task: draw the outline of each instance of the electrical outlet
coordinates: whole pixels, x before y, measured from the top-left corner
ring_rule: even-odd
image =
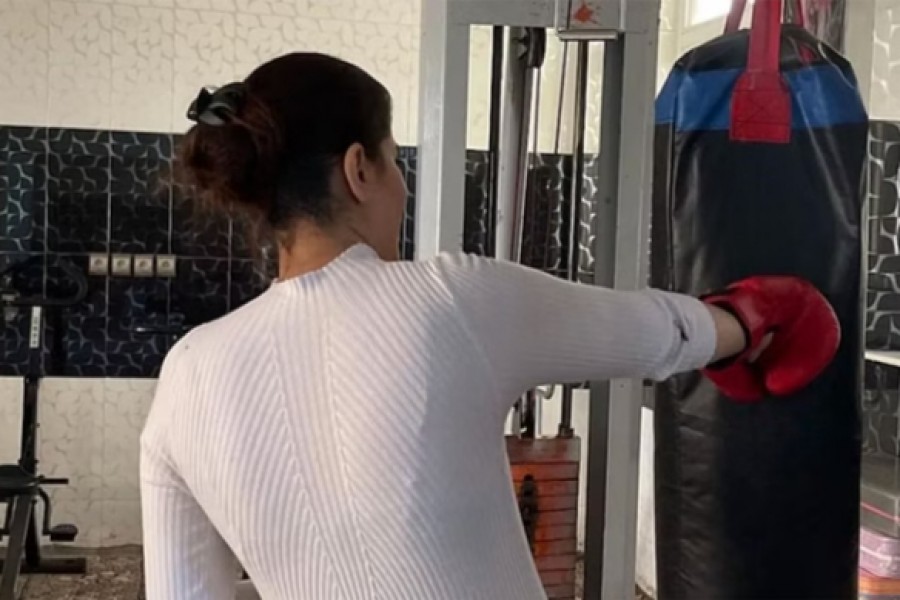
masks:
[[[177,261],[175,256],[171,255],[158,255],[156,258],[156,272],[158,277],[173,278],[176,274],[176,267]]]
[[[134,277],[154,277],[154,255],[134,255]]]
[[[89,274],[93,276],[105,276],[109,274],[109,256],[105,254],[91,254],[89,257]]]
[[[132,267],[133,259],[132,255],[126,254],[114,254],[112,257],[112,274],[115,276],[124,277],[128,277],[132,276]]]

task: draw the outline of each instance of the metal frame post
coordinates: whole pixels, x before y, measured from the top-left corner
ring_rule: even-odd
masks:
[[[459,250],[462,246],[464,211],[466,132],[468,92],[470,24],[454,22],[450,12],[455,0],[424,0],[421,9],[419,125],[419,147],[417,159],[417,184],[415,204],[415,251],[417,258],[430,258],[442,252]]]
[[[614,288],[630,290],[646,287],[648,281],[650,217],[652,182],[654,103],[657,55],[659,0],[628,2],[625,33],[616,41],[607,43],[603,86],[604,104],[601,119],[601,160],[605,166],[600,176],[600,185],[610,185],[603,197],[603,211],[598,217],[604,232],[599,232],[596,241],[596,283],[604,285],[611,276]],[[645,390],[640,380],[616,380],[593,385],[590,411],[587,498],[585,570],[586,575],[584,600],[630,597],[634,594],[641,416]],[[602,575],[591,574],[590,564],[597,564],[598,553],[602,558]],[[613,252],[609,250],[609,234],[615,241]],[[613,217],[604,227],[604,217]]]

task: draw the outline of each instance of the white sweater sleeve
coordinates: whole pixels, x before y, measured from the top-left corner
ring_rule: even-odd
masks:
[[[623,378],[649,378],[661,380],[673,374],[703,367],[712,359],[716,342],[716,332],[712,316],[701,302],[691,297],[653,290],[626,292],[567,282],[535,270],[506,262],[461,255],[441,257],[439,264],[460,311],[476,342],[483,350],[503,392],[518,394],[537,385]]]
[[[237,559],[185,485],[166,455],[166,428],[152,426],[144,429],[141,439],[140,472],[146,600],[229,600],[235,597],[239,572]],[[186,373],[191,368],[178,358],[180,349],[176,346],[164,362],[152,410],[166,412],[180,401],[179,392],[186,384]],[[171,415],[166,419],[150,419],[157,423],[171,421]]]
[[[143,481],[141,485],[146,589],[146,600],[227,600],[235,597],[238,573],[233,554],[193,498],[178,486]]]

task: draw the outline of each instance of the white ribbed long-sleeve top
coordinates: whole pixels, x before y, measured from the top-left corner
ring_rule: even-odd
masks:
[[[520,266],[462,255],[445,255],[430,261],[383,263],[369,247],[358,244],[317,272],[279,283],[241,309],[186,336],[167,356],[141,443],[141,487],[148,600],[226,600],[234,597],[238,560],[264,600],[531,600],[545,597],[528,549],[511,483],[503,435],[504,419],[518,395],[538,384],[618,377],[661,377],[702,366],[713,356],[716,332],[709,312],[695,299],[656,291],[622,292],[568,283]]]

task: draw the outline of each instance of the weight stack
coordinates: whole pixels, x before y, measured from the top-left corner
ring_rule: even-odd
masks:
[[[549,600],[571,600],[575,598],[575,589],[577,554],[577,516],[580,458],[580,440],[576,438],[525,439],[507,436],[507,447],[513,480],[524,525],[530,541],[534,560]]]
[[[853,599],[857,598],[860,464],[860,428],[857,405],[861,387],[861,218],[861,188],[868,121],[849,62],[800,27],[777,24],[774,74],[785,84],[765,91],[790,96],[780,107],[790,109],[783,124],[764,119],[748,132],[735,92],[747,70],[750,39],[760,33],[755,20],[753,30],[727,34],[693,50],[677,62],[657,101],[651,258],[652,286],[697,296],[752,275],[796,275],[810,280],[831,301],[842,326],[842,342],[834,362],[809,387],[789,397],[769,398],[747,405],[729,400],[698,373],[681,375],[659,385],[655,405],[655,464],[658,585],[659,600]],[[745,139],[772,134],[780,140]],[[751,106],[765,114],[766,103]]]

